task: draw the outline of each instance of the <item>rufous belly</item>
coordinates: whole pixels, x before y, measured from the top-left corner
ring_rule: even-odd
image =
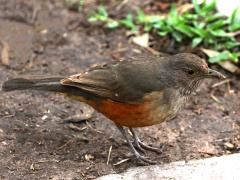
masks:
[[[136,104],[123,103],[110,100],[111,99],[106,99],[88,100],[83,97],[79,96],[72,96],[66,95],[75,100],[81,101],[86,103],[104,115],[118,125],[122,126],[131,127],[141,127],[148,126],[161,123],[166,120],[172,119],[178,111],[180,107],[179,102],[165,103],[159,103],[165,101],[161,100],[163,99],[162,92],[154,92],[145,96],[143,102]]]

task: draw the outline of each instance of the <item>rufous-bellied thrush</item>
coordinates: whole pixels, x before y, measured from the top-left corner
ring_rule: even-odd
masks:
[[[115,123],[127,141],[133,153],[138,159],[148,163],[153,163],[153,161],[144,156],[140,152],[144,149],[155,151],[157,149],[141,142],[132,128],[141,127],[157,124],[175,117],[177,113],[186,102],[192,93],[205,78],[216,78],[221,79],[225,78],[222,74],[209,68],[206,62],[198,56],[188,53],[182,53],[171,56],[163,57],[135,59],[111,62],[100,66],[93,67],[84,72],[67,77],[53,77],[31,78],[18,78],[9,80],[4,83],[2,87],[3,91],[21,90],[28,89],[50,91],[62,93],[71,98],[88,104],[103,114]],[[123,126],[129,128],[133,136],[134,144],[130,141]]]

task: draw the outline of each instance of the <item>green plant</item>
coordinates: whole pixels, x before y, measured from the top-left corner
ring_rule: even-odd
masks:
[[[104,6],[99,6],[97,11],[90,14],[90,18],[88,20],[91,22],[95,22],[99,21],[105,23],[106,27],[112,29],[117,28],[119,26],[119,22],[117,20],[113,20],[113,19],[109,17],[108,13],[105,8]]]
[[[79,0],[79,9],[83,9],[82,8],[84,4],[84,1],[86,0]]]
[[[113,29],[119,27],[123,27],[128,29],[132,31],[143,31],[152,33],[156,33],[160,36],[167,36],[172,37],[178,44],[184,40],[191,42],[192,48],[199,47],[211,48],[216,51],[220,52],[218,56],[209,59],[209,61],[213,63],[229,59],[233,61],[233,62],[237,62],[240,56],[240,53],[236,52],[239,51],[240,43],[235,37],[234,32],[240,29],[240,20],[237,18],[240,11],[239,9],[235,10],[230,18],[225,17],[215,12],[215,2],[208,4],[204,1],[202,4],[198,4],[196,0],[191,0],[194,6],[193,10],[189,11],[179,14],[175,5],[172,6],[168,15],[167,16],[159,15],[153,15],[145,14],[143,10],[139,10],[135,16],[131,13],[128,13],[124,19],[115,20],[117,19],[110,18],[106,10],[103,6],[100,6],[97,11],[91,14],[89,20],[91,22],[99,21],[104,23],[107,27]]]

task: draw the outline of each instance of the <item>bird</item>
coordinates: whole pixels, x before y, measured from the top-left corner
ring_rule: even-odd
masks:
[[[36,78],[16,78],[5,81],[2,86],[2,91],[24,90],[28,89],[33,90],[40,90],[60,93],[72,99],[86,103],[115,123],[118,128],[127,142],[132,152],[139,161],[151,164],[157,163],[144,155],[144,150],[158,151],[158,148],[150,146],[142,142],[135,131],[136,128],[154,125],[173,119],[187,102],[189,98],[195,91],[202,82],[206,78],[225,79],[224,75],[217,71],[209,68],[205,60],[196,55],[189,53],[180,53],[178,54],[161,57],[153,57],[129,58],[124,60],[114,61],[92,67],[80,73],[65,77],[61,76],[44,76]],[[132,133],[131,140],[127,131],[127,129]]]

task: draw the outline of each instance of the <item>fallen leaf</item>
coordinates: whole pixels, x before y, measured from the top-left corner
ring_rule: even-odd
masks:
[[[6,42],[2,40],[0,40],[0,42],[2,45],[1,60],[1,61],[3,65],[7,65],[8,67],[9,63],[9,54],[10,48],[7,42]]]
[[[216,56],[220,53],[219,52],[209,49],[207,49],[201,48],[201,49],[206,55],[210,57]]]
[[[234,144],[233,144],[229,142],[225,142],[224,145],[225,148],[231,150],[235,148]]]
[[[239,31],[232,32],[226,33],[231,37],[238,36],[240,33],[240,29]]]
[[[149,47],[149,35],[150,34],[146,33],[145,34],[133,37],[132,39],[133,43],[134,43],[142,47],[146,47],[145,48]]]
[[[184,4],[178,7],[177,10],[179,13],[180,14],[182,14],[194,8],[194,5],[190,3],[186,3],[188,4]]]
[[[165,11],[169,8],[170,4],[171,3],[163,2],[154,2],[154,1],[152,2],[156,4],[153,6],[157,6],[161,11]]]
[[[240,68],[231,62],[229,61],[224,61],[217,63],[223,68],[226,70],[227,70],[232,73],[235,74],[240,74]]]
[[[221,62],[217,62],[222,68],[234,74],[240,74],[240,68],[236,65],[229,61],[219,61]],[[210,49],[206,49],[202,48],[201,50],[209,57],[213,57],[219,55],[220,53],[216,51]]]

